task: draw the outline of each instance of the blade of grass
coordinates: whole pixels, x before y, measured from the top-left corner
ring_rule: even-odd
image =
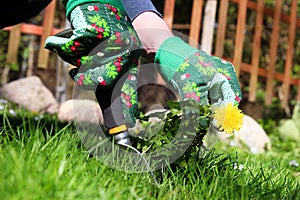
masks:
[[[65,132],[65,130],[69,127],[70,127],[71,124],[69,124],[63,128],[52,137],[41,149],[41,151],[44,151],[47,146],[50,145],[53,140],[58,137],[61,133]]]

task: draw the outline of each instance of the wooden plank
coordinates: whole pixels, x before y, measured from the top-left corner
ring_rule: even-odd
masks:
[[[35,42],[36,44],[35,38],[38,36],[32,35],[29,36],[28,54],[27,66],[26,77],[32,76],[33,74],[34,66],[35,54],[34,56],[35,52]]]
[[[292,71],[293,62],[295,46],[296,31],[297,11],[297,0],[292,0],[292,3],[290,8],[291,10],[291,18],[290,16],[291,21],[289,25],[289,31],[288,44],[286,57],[285,68],[283,86],[283,94],[282,107],[284,108],[288,108],[289,104],[290,86],[290,82]]]
[[[166,23],[169,27],[171,30],[173,27],[172,28],[173,24],[174,17],[175,5],[175,0],[165,0],[164,12],[163,16],[165,17],[163,18]]]
[[[252,71],[252,65],[247,63],[242,63],[240,69],[242,72],[249,73],[249,75]],[[268,72],[265,68],[261,68],[259,67],[258,71],[258,75],[262,77],[267,77],[268,73]],[[283,82],[284,78],[284,74],[277,72],[275,74],[275,79],[280,82]],[[291,85],[293,85],[297,86],[299,83],[299,79],[297,78],[293,78],[292,76],[291,81]],[[223,58],[226,60],[232,62],[234,61],[230,58]]]
[[[21,33],[20,28],[20,24],[13,26],[11,30],[10,31],[8,45],[7,55],[6,59],[6,63],[1,75],[1,83],[2,85],[6,84],[9,80],[9,74],[11,67],[12,64],[17,64],[18,62],[18,58],[17,60],[18,54],[19,45],[20,41]]]
[[[225,40],[226,31],[227,23],[227,17],[229,4],[229,0],[223,0],[221,4],[220,5],[219,10],[218,27],[217,35],[216,40],[215,55],[219,57],[223,57]]]
[[[173,28],[172,26],[173,29],[182,30],[189,30],[190,28],[190,24],[173,24]]]
[[[197,47],[198,47],[200,34],[201,24],[202,18],[203,0],[194,0],[193,3],[192,13],[191,18],[191,26],[189,38],[189,42],[192,46]]]
[[[43,23],[43,34],[42,32],[40,47],[38,59],[38,67],[43,69],[47,68],[48,64],[49,55],[49,51],[44,48],[44,44],[47,37],[51,35],[51,31],[52,31],[54,17],[55,11],[56,1],[54,0],[47,6],[45,11]]]
[[[213,53],[212,52],[212,48],[213,40],[214,33],[215,21],[217,6],[217,1],[215,0],[211,0],[206,2],[205,10],[204,15],[203,22],[203,26],[201,42],[201,49],[209,54]]]
[[[21,33],[20,28],[20,24],[13,26],[10,31],[8,45],[7,55],[6,62],[9,64],[17,64],[17,59],[19,46]]]
[[[252,71],[250,77],[250,88],[248,100],[253,103],[256,99],[256,95],[258,78],[258,74],[259,62],[261,45],[261,41],[263,26],[263,14],[264,4],[264,0],[258,0],[258,4],[256,12],[257,13],[255,27],[255,31],[254,35],[252,59],[251,63],[252,67]]]
[[[247,9],[247,1],[249,0],[240,0],[239,7],[237,25],[235,39],[235,47],[233,63],[234,64],[237,76],[238,77],[239,77],[240,67],[242,60],[243,51],[245,32],[246,23]]]
[[[43,27],[37,25],[22,23],[20,25],[20,31],[25,34],[38,35],[42,35],[43,33]],[[51,33],[51,35],[53,35],[59,32],[63,31],[63,29],[52,28]],[[12,29],[12,26],[8,27],[7,27],[2,30],[4,30],[8,31]]]
[[[266,88],[266,96],[265,103],[266,105],[270,105],[272,103],[273,89],[274,75],[276,71],[276,63],[278,47],[279,38],[280,30],[280,17],[282,10],[281,5],[282,7],[282,0],[276,0],[275,6],[275,10],[273,24],[273,28],[271,37],[270,52],[270,62],[268,68],[268,72]]]

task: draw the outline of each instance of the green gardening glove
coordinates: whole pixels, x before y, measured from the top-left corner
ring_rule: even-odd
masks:
[[[69,72],[71,76],[79,86],[85,89],[94,89],[97,85],[106,86],[111,86],[128,70],[137,66],[137,61],[140,55],[140,42],[124,10],[122,3],[118,0],[71,0],[62,2],[66,5],[67,12],[67,16],[70,21],[72,26],[72,30],[68,32],[66,31],[47,38],[45,48],[57,53],[63,60],[73,65]]]
[[[192,47],[177,37],[172,37],[163,42],[163,43],[158,50],[155,59],[156,62],[160,64],[159,69],[162,77],[176,89],[179,93],[181,100],[189,99],[193,99],[201,105],[212,105],[213,114],[211,124],[216,128],[227,133],[232,133],[236,130],[240,130],[243,122],[243,115],[237,107],[241,98],[241,93],[238,81],[233,65],[226,61],[208,54]]]
[[[218,105],[231,103],[237,106],[241,98],[241,93],[238,81],[232,64],[217,57],[211,56],[204,52],[190,46],[179,38],[177,37],[172,37],[163,42],[161,46],[158,50],[154,61],[160,64],[159,70],[163,78],[175,88],[179,93],[181,100],[188,99],[194,99],[202,105],[211,105],[218,106]]]

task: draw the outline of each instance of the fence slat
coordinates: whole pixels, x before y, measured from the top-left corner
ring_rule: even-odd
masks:
[[[48,64],[49,56],[49,51],[44,48],[44,43],[47,37],[51,34],[53,25],[54,16],[56,4],[56,0],[53,0],[46,8],[44,16],[43,25],[43,35],[42,33],[40,47],[38,59],[38,67],[41,68],[47,68]]]
[[[11,64],[17,64],[18,62],[18,58],[17,60],[18,54],[19,45],[20,41],[21,33],[20,28],[20,24],[13,26],[10,31],[8,45],[8,49],[7,54],[6,63],[1,75],[1,83],[2,85],[6,84],[9,80],[9,73],[11,66]]]
[[[258,0],[258,4],[256,12],[257,12],[255,29],[253,47],[252,59],[251,63],[252,67],[252,72],[250,76],[250,88],[248,101],[252,102],[256,101],[256,95],[258,76],[259,61],[261,45],[261,41],[263,26],[263,16],[264,4],[264,0]]]
[[[244,42],[245,32],[246,23],[247,9],[247,1],[249,0],[240,0],[239,5],[238,17],[237,24],[235,40],[235,47],[233,63],[235,67],[236,71],[237,77],[239,77],[240,70],[240,66],[242,62],[242,58]]]
[[[268,72],[266,88],[266,96],[265,103],[266,105],[270,105],[272,103],[273,89],[274,76],[276,71],[276,62],[278,47],[280,23],[280,18],[282,10],[281,8],[282,4],[282,0],[276,0],[275,5],[275,10],[273,24],[273,28],[271,37],[270,52],[270,62],[268,68]]]
[[[209,54],[213,53],[212,52],[212,48],[214,32],[215,25],[215,21],[217,6],[217,0],[211,0],[206,2],[205,11],[203,21],[203,26],[201,42],[201,49]]]
[[[283,87],[283,94],[282,107],[287,109],[288,105],[290,90],[290,83],[292,68],[293,64],[293,60],[294,54],[296,33],[297,19],[297,0],[292,0],[291,9],[291,20],[289,30],[288,44],[287,51],[287,55],[286,59],[284,76]]]
[[[175,8],[175,0],[165,0],[164,13],[164,20],[171,30],[173,27],[174,12]]]
[[[9,64],[17,64],[17,58],[19,46],[21,33],[20,28],[20,24],[19,24],[17,25],[16,25],[11,28],[9,36],[8,49],[6,61]]]
[[[24,23],[23,23],[21,24],[20,25],[20,31],[24,34],[41,35],[43,34],[43,27],[36,25]],[[63,29],[52,28],[51,33],[51,35],[55,34],[62,31]],[[7,27],[2,30],[7,30],[7,31],[11,30],[12,27],[10,26],[11,27]]]
[[[203,4],[203,0],[194,0],[193,3],[192,13],[191,18],[191,25],[189,39],[189,43],[193,46],[198,47],[199,40],[200,34],[201,25],[202,17]]]
[[[223,57],[225,40],[226,31],[227,23],[227,17],[229,4],[229,0],[223,0],[220,4],[219,12],[218,25],[217,37],[216,38],[215,55],[219,57]]]

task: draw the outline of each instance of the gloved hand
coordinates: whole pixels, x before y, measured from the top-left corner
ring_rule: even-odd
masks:
[[[103,91],[115,91],[115,85],[124,73],[133,68],[137,68],[140,54],[141,45],[136,33],[128,19],[120,0],[62,0],[67,10],[67,17],[71,23],[71,30],[64,31],[54,36],[47,38],[45,47],[57,54],[65,61],[73,65],[68,72],[78,86],[84,89],[89,89],[97,91],[100,90],[99,96],[97,93],[96,97],[105,100],[99,102],[101,109],[104,109],[104,118],[108,120],[105,123],[110,134],[113,134],[115,139],[118,144],[130,144],[128,136],[127,127],[122,121],[123,113],[119,109],[116,114],[119,122],[111,121],[112,113],[105,114],[105,110],[109,108],[108,105],[112,99],[108,98],[113,94],[108,92],[108,96],[103,96]],[[121,94],[120,88],[116,88],[116,92]],[[115,109],[120,107],[114,106]]]
[[[239,84],[232,64],[217,57],[211,56],[204,52],[190,46],[178,38],[174,37],[166,40],[159,49],[154,60],[160,64],[159,69],[160,73],[164,79],[174,87],[179,93],[181,100],[188,99],[194,99],[202,105],[218,105],[223,103],[237,105],[241,98],[241,94]]]
[[[221,129],[231,133],[241,127],[242,120],[242,116],[237,106],[241,98],[241,93],[237,77],[233,65],[226,61],[208,54],[192,47],[177,37],[172,37],[163,42],[156,55],[155,60],[159,65],[159,69],[161,76],[177,90],[180,96],[180,100],[193,99],[201,105],[212,105],[212,109],[214,113],[212,121],[212,125],[221,130]],[[239,120],[235,123],[231,123],[232,118],[232,113],[239,115]],[[233,110],[228,116],[226,113],[226,108]],[[224,120],[229,123],[223,124]],[[218,114],[214,115],[216,111]],[[216,115],[218,119],[218,121],[215,117]]]
[[[130,69],[137,66],[137,60],[140,54],[140,42],[125,12],[121,2],[118,0],[105,0],[93,1],[89,0],[83,1],[70,0],[64,2],[67,9],[67,16],[71,23],[72,27],[72,31],[65,31],[59,34],[47,38],[45,48],[57,53],[62,59],[77,67],[72,67],[69,72],[71,76],[80,87],[87,89],[93,89],[99,84],[104,87],[113,85],[120,77],[123,74]]]
[[[203,105],[209,104],[215,106],[222,104],[232,103],[232,105],[237,105],[240,101],[241,97],[241,93],[237,77],[233,66],[231,63],[217,57],[212,56],[202,51],[199,51],[185,61],[178,70],[173,79],[180,85],[177,86],[183,98],[193,98],[198,101]]]

